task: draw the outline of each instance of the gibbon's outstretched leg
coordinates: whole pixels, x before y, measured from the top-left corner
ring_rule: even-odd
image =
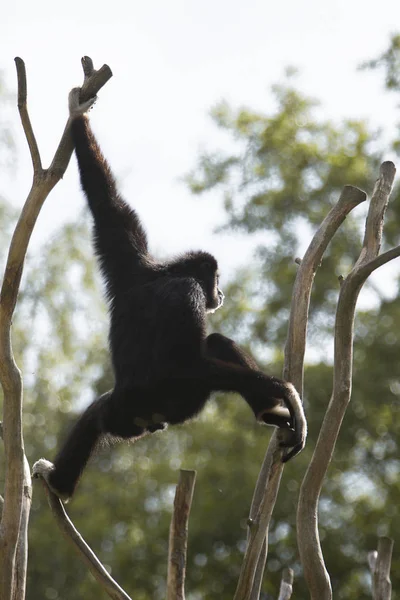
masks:
[[[139,438],[145,433],[145,429],[135,424],[133,419],[122,419],[115,407],[120,405],[116,399],[114,389],[101,396],[89,405],[71,429],[53,463],[42,459],[36,462],[33,468],[33,475],[43,475],[52,491],[65,501],[72,497],[81,475],[89,459],[103,437],[108,434],[121,438]],[[155,426],[154,430],[163,428],[163,423]]]
[[[171,369],[168,380],[174,393],[174,404],[167,413],[166,421],[173,424],[181,422],[196,415],[202,409],[211,392],[237,392],[247,401],[259,422],[280,427],[288,430],[281,446],[295,449],[302,448],[304,444],[305,434],[301,419],[304,414],[299,396],[292,384],[266,374],[259,370],[255,361],[231,340],[219,334],[213,334],[205,339],[203,358],[181,369],[178,363]],[[282,458],[286,462],[292,455],[292,451]],[[296,429],[298,415],[300,415],[300,427]],[[198,404],[194,404],[197,396]],[[180,419],[181,413],[185,417]],[[191,398],[190,404],[187,398]]]
[[[214,333],[208,336],[206,340],[207,356],[228,363],[249,369],[253,372],[259,373],[263,375],[253,357],[246,353],[232,340],[221,334]],[[247,392],[242,394],[255,413],[256,419],[267,424],[287,428],[293,428],[293,424],[290,409],[283,405],[277,396],[275,405],[271,400],[271,406],[269,409],[265,407],[266,396],[258,397],[250,392]],[[271,380],[270,375],[267,380]]]
[[[300,424],[305,423],[305,419],[300,398],[297,392],[292,384],[273,377],[267,376],[261,371],[253,358],[242,350],[234,341],[220,334],[210,334],[206,339],[206,352],[208,357],[215,360],[214,367],[222,376],[224,380],[223,370],[229,369],[229,365],[235,365],[249,369],[257,378],[244,377],[242,372],[243,381],[237,389],[252,408],[256,418],[266,424],[293,430],[293,434],[288,436],[286,440],[281,442],[282,447],[293,447],[293,450],[284,455],[283,461],[287,462],[304,444],[304,438],[307,432],[302,431]],[[296,422],[299,426],[296,430]],[[285,406],[281,405],[283,400]],[[233,372],[231,368],[231,377]]]
[[[71,429],[61,449],[54,460],[53,468],[49,472],[46,478],[47,482],[52,490],[60,497],[65,500],[71,497],[78,481],[92,453],[98,444],[104,432],[102,425],[102,414],[112,395],[112,390],[101,396],[90,404]],[[33,471],[34,476],[38,471],[38,463],[35,463]]]
[[[89,459],[104,436],[109,435],[115,438],[126,439],[138,438],[166,427],[166,423],[153,423],[146,426],[140,424],[145,422],[141,415],[141,410],[135,401],[138,395],[133,392],[111,390],[98,398],[84,411],[70,431],[53,463],[42,459],[34,464],[33,475],[40,475],[44,476],[50,488],[61,498],[66,501],[72,496],[82,473]]]

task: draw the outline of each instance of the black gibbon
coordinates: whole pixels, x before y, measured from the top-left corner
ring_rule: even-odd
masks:
[[[34,465],[34,474],[44,476],[52,490],[63,499],[71,497],[87,462],[101,438],[108,435],[124,439],[136,438],[192,418],[201,411],[212,392],[237,392],[245,399],[260,422],[287,429],[282,446],[292,449],[283,456],[284,463],[301,451],[305,444],[306,423],[300,397],[292,384],[267,375],[259,370],[253,358],[246,354],[231,340],[219,334],[206,335],[206,316],[222,306],[224,297],[220,289],[217,260],[205,251],[189,252],[169,261],[158,261],[149,253],[146,235],[137,213],[119,196],[114,178],[91,129],[86,113],[94,101],[80,105],[78,88],[74,88],[69,97],[71,129],[82,185],[94,220],[94,247],[105,282],[110,311],[109,342],[115,379],[114,388],[94,401],[76,422],[52,464],[43,458]]]

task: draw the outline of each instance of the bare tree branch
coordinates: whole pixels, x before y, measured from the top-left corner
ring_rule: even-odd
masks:
[[[22,504],[22,509],[20,522],[17,551],[16,549],[16,556],[15,591],[13,600],[25,599],[26,585],[26,574],[28,562],[28,525],[30,513],[32,497],[32,484],[29,464],[25,455],[23,460],[24,464],[23,467],[24,477],[23,488],[24,498]]]
[[[394,541],[390,538],[386,537],[381,537],[378,541],[378,551],[376,551],[369,553],[369,563],[372,574],[373,592],[373,600],[390,600],[391,598],[392,587],[390,577],[390,571]]]
[[[27,85],[25,65],[21,58],[17,57],[15,59],[17,72],[18,86],[18,107],[22,124],[29,148],[33,166],[34,175],[38,176],[42,171],[42,165],[39,151],[36,140],[31,123],[27,108]]]
[[[359,269],[358,274],[361,280],[367,279],[370,274],[377,269],[382,266],[386,264],[392,260],[400,256],[400,246],[391,249],[371,260],[367,263],[365,265],[361,265]]]
[[[67,514],[61,501],[50,489],[46,481],[45,477],[41,477],[42,482],[45,490],[52,513],[59,527],[68,540],[71,541],[83,562],[85,563],[94,577],[109,597],[115,600],[131,600],[128,595],[111,576],[75,527]]]
[[[293,590],[293,584],[294,574],[292,569],[287,568],[283,571],[279,595],[278,600],[290,600]]]
[[[275,503],[283,468],[283,463],[281,462],[282,450],[276,445],[270,444],[268,448],[262,469],[265,474],[266,478],[264,482],[264,493],[257,511],[257,517],[253,520],[249,519],[249,534],[248,543],[243,561],[237,588],[235,593],[234,600],[249,600],[255,595],[252,596],[257,569],[260,559],[261,552],[265,543],[265,558],[267,546],[266,542],[269,524]],[[262,574],[258,570],[258,579],[257,584],[261,586],[261,578]]]
[[[174,510],[171,522],[169,540],[168,572],[167,579],[167,600],[185,600],[185,594],[184,589],[186,566],[187,543],[188,531],[188,522],[191,506],[196,476],[196,472],[191,470],[181,470],[174,501]]]
[[[353,269],[342,283],[338,303],[335,330],[334,377],[332,398],[328,406],[313,455],[302,484],[299,499],[297,524],[298,528],[298,544],[307,584],[313,600],[331,600],[332,594],[329,576],[324,563],[318,532],[318,501],[324,478],[332,456],[341,425],[351,394],[353,350],[353,336],[355,309],[359,293],[371,270],[371,264],[374,265],[381,243],[383,220],[393,182],[395,171],[393,163],[383,163],[379,178],[375,186],[368,213],[363,246],[359,257]]]
[[[337,203],[329,213],[314,236],[304,257],[299,263],[299,267],[293,291],[291,312],[285,354],[284,378],[292,382],[301,393],[303,389],[303,367],[310,296],[315,273],[320,264],[324,251],[337,230],[350,211],[366,199],[366,194],[353,186],[346,185]],[[235,599],[258,600],[260,593],[261,581],[267,554],[267,534],[270,519],[278,491],[283,468],[282,451],[279,445],[279,436],[277,432],[272,436],[256,486],[250,511],[250,529],[248,546],[243,563]]]
[[[27,473],[21,424],[22,410],[22,377],[14,359],[11,340],[11,322],[17,299],[25,256],[32,231],[41,208],[49,193],[63,175],[70,159],[72,151],[68,123],[51,166],[47,171],[42,169],[39,152],[27,110],[27,92],[25,68],[23,60],[17,57],[16,62],[18,81],[18,104],[24,130],[31,154],[34,171],[33,184],[15,229],[10,246],[0,297],[0,381],[4,392],[3,413],[4,442],[6,471],[5,475],[6,479],[3,510],[0,528],[0,597],[5,600],[23,600],[23,587],[19,582],[21,578],[25,579],[25,566],[18,562],[25,554],[24,546],[26,537],[26,528],[28,520],[31,491],[29,468]],[[93,74],[93,79],[85,72],[85,80],[82,94],[95,94],[112,74],[108,67],[104,67]]]
[[[395,165],[391,161],[387,161],[381,164],[380,170],[380,174],[375,184],[366,221],[366,227],[363,244],[363,247],[355,267],[364,264],[378,256],[380,250],[383,230],[384,217],[387,207],[396,171]]]
[[[327,246],[346,217],[355,207],[366,200],[366,193],[355,187],[346,184],[336,204],[331,210],[314,236],[301,262],[296,278],[293,291],[290,318],[285,353],[285,362],[283,376],[285,380],[291,381],[303,397],[303,376],[309,306],[312,287],[315,275]]]

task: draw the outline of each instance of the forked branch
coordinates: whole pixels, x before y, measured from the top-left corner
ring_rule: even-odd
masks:
[[[324,478],[331,460],[343,418],[351,396],[353,351],[353,336],[355,309],[360,290],[371,272],[400,254],[399,247],[378,257],[382,236],[383,220],[395,174],[395,167],[390,161],[382,164],[379,178],[376,183],[369,207],[363,246],[356,264],[341,285],[336,316],[335,337],[333,394],[324,419],[313,455],[302,484],[299,501],[297,521],[298,529],[298,544],[305,576],[312,600],[330,600],[332,596],[330,581],[324,562],[318,532],[318,502]]]
[[[18,108],[31,155],[34,173],[32,187],[24,206],[14,232],[9,251],[0,296],[0,381],[4,392],[3,413],[3,436],[6,466],[4,504],[2,514],[0,532],[0,597],[5,599],[22,600],[24,596],[24,590],[26,570],[26,532],[30,507],[31,481],[24,450],[21,419],[22,415],[22,378],[13,356],[11,336],[11,322],[18,295],[25,257],[31,235],[41,208],[49,193],[63,175],[68,165],[73,150],[70,138],[68,121],[50,168],[45,171],[42,167],[40,154],[27,109],[27,86],[25,65],[21,58],[16,58],[18,85]],[[94,71],[92,61],[86,57],[82,60],[85,76],[82,92],[82,96],[93,97],[111,76],[111,70],[106,65],[98,71]]]
[[[301,394],[303,390],[303,366],[306,341],[308,315],[311,291],[315,274],[327,247],[335,233],[350,211],[366,199],[366,193],[352,186],[345,187],[337,203],[332,209],[314,236],[298,270],[293,292],[291,311],[285,354],[284,378],[292,382]],[[236,600],[259,600],[261,581],[267,554],[267,537],[269,524],[278,491],[283,468],[281,460],[282,452],[279,446],[279,434],[273,433],[257,483],[250,512],[249,540],[235,597]]]

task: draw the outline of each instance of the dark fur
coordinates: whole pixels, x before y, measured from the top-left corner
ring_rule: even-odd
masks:
[[[103,435],[110,434],[119,438],[133,438],[164,428],[166,424],[181,423],[199,414],[213,391],[233,391],[243,395],[259,421],[290,429],[285,446],[294,448],[286,458],[293,456],[303,448],[305,435],[304,423],[299,423],[299,399],[292,385],[262,373],[252,358],[239,349],[233,341],[218,334],[206,335],[206,313],[222,305],[223,295],[218,288],[217,261],[207,252],[190,252],[170,262],[158,262],[149,254],[146,235],[136,212],[127,205],[118,193],[114,179],[95,139],[86,116],[76,116],[72,123],[72,133],[82,183],[94,220],[94,246],[106,284],[110,310],[110,346],[115,378],[115,388],[91,404],[74,426],[54,462],[55,467],[49,476],[49,482],[55,491],[64,497],[71,496],[90,455]]]

